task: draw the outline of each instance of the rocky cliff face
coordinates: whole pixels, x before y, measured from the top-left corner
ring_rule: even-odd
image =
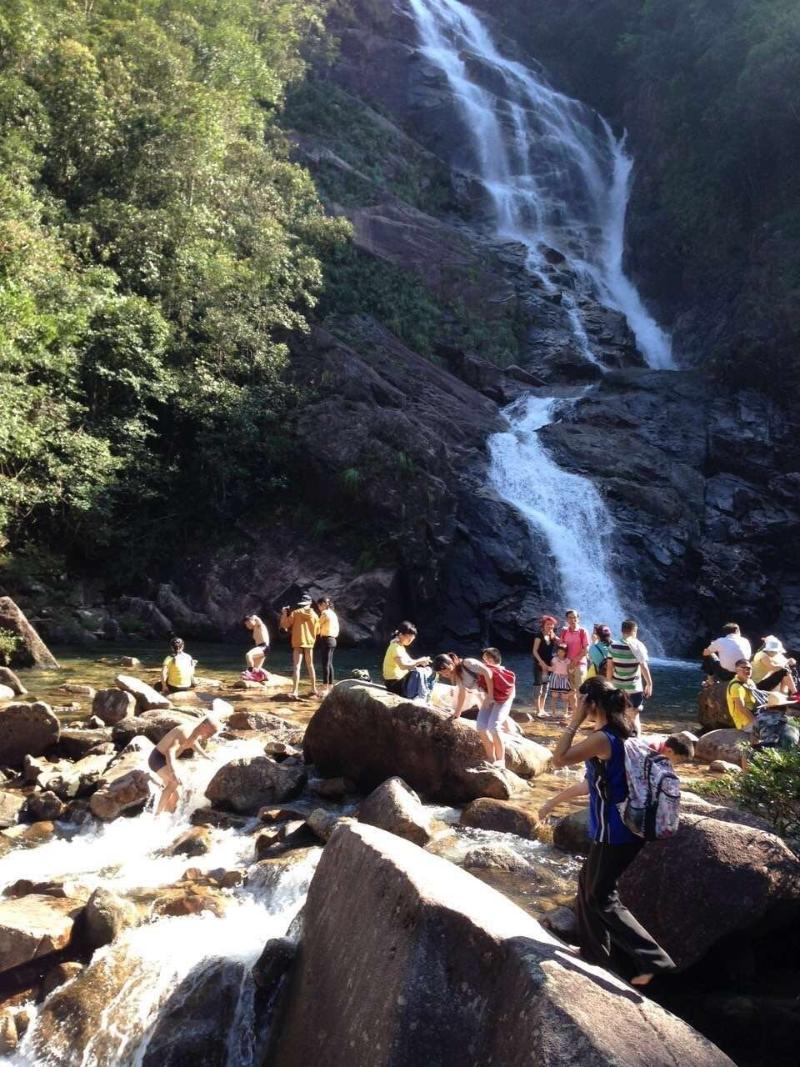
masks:
[[[699,372],[654,372],[644,367],[624,318],[581,293],[557,251],[549,255],[547,285],[525,271],[524,248],[495,240],[463,126],[442,77],[419,50],[415,27],[404,4],[356,0],[333,20],[340,47],[333,65],[320,65],[286,112],[300,156],[313,172],[331,210],[349,218],[354,240],[346,262],[332,263],[318,327],[294,347],[292,374],[308,399],[296,417],[298,487],[308,514],[282,519],[223,556],[190,564],[181,582],[190,602],[224,631],[235,627],[243,611],[269,611],[303,589],[335,596],[353,641],[382,640],[400,615],[414,617],[430,638],[526,643],[538,612],[562,608],[559,579],[545,542],[487,484],[487,439],[504,425],[500,409],[527,389],[586,383],[592,389],[542,433],[558,463],[595,481],[615,520],[611,565],[627,605],[646,605],[667,649],[687,653],[727,616],[733,615],[753,634],[776,628],[787,640],[800,639],[800,587],[789,547],[800,530],[797,496],[800,466],[796,430],[760,394],[726,392]],[[580,355],[565,302],[576,301],[595,351],[609,369],[606,375]]]

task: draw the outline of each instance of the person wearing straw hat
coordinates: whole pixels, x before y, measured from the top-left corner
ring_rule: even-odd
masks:
[[[796,661],[787,657],[785,648],[777,637],[770,635],[765,637],[761,648],[754,657],[752,662],[753,670],[752,674],[753,680],[760,690],[767,692],[777,691],[788,696],[794,696],[797,690],[792,671]]]
[[[311,596],[306,593],[300,598],[294,610],[287,606],[283,608],[279,624],[281,629],[290,631],[293,663],[293,687],[292,698],[299,699],[299,690],[301,663],[305,662],[306,669],[311,685],[311,695],[319,698],[313,659],[313,651],[319,631],[319,617],[313,609]]]

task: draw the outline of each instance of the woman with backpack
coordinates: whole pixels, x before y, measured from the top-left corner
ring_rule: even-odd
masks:
[[[625,693],[614,688],[606,679],[592,678],[580,687],[581,699],[554,750],[552,765],[554,769],[585,763],[589,805],[590,850],[579,877],[576,912],[578,921],[581,955],[585,959],[613,970],[636,986],[645,986],[656,975],[673,969],[675,964],[620,901],[616,884],[624,871],[635,859],[645,842],[624,824],[618,805],[628,798],[624,742],[635,735],[632,708]],[[589,714],[594,717],[595,729],[584,739],[575,744],[575,735]]]

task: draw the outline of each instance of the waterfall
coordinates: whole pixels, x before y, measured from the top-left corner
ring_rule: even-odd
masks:
[[[671,340],[649,314],[623,266],[625,220],[633,166],[622,139],[616,138],[607,122],[591,108],[551,88],[540,73],[501,54],[478,15],[459,0],[408,0],[417,25],[423,54],[445,78],[470,142],[472,163],[490,201],[497,236],[526,246],[528,269],[549,289],[555,288],[546,271],[545,251],[555,249],[564,256],[580,292],[625,315],[642,354],[651,368],[672,368]],[[626,613],[606,560],[613,523],[596,488],[586,479],[558,468],[540,441],[539,430],[553,420],[559,406],[553,398],[529,396],[505,409],[510,430],[490,440],[490,476],[496,491],[545,536],[558,569],[564,598],[592,620],[601,618],[616,628]],[[577,348],[589,362],[600,363],[590,344],[576,302],[569,292],[562,299]]]

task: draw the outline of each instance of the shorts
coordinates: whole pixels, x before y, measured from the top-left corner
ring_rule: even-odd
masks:
[[[262,643],[253,646],[251,651],[263,651],[265,655],[269,652],[269,645],[266,643]]]
[[[477,719],[477,729],[485,731],[493,731],[498,729],[500,725],[509,714],[514,699],[515,693],[513,692],[504,702],[488,702],[480,709]]]
[[[149,757],[148,762],[148,766],[151,771],[157,773],[165,767],[167,763],[166,758],[158,749],[154,748]]]
[[[576,691],[580,689],[586,674],[586,666],[570,667],[568,670],[568,676],[571,687]]]
[[[534,660],[533,663],[533,686],[536,687],[548,686],[552,677],[551,673],[549,671],[546,675],[540,665]]]

